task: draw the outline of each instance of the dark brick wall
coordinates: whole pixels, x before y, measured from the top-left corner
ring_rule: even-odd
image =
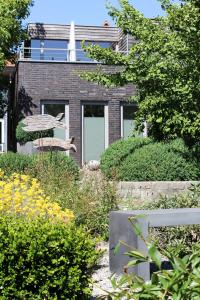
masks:
[[[128,100],[129,96],[134,93],[134,86],[129,86],[118,88],[107,88],[81,79],[79,75],[84,71],[90,71],[95,70],[96,66],[95,64],[81,63],[66,63],[44,62],[36,62],[20,61],[18,64],[18,92],[23,87],[28,99],[37,106],[30,109],[34,113],[41,113],[41,101],[46,100],[66,100],[69,104],[70,125],[69,132],[70,136],[75,136],[75,143],[79,152],[72,154],[79,163],[81,160],[81,103],[93,101],[103,101],[108,103],[109,115],[109,144],[120,138],[120,102]],[[107,71],[114,71],[116,67],[104,66],[102,67]]]

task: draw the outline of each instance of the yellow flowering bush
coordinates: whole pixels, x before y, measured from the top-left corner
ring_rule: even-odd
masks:
[[[57,202],[51,202],[49,197],[47,197],[42,189],[41,190],[40,184],[37,179],[29,177],[31,176],[15,173],[10,176],[5,176],[3,171],[0,169],[0,213],[12,213],[20,215],[24,215],[30,218],[40,217],[47,218],[51,219],[55,221],[62,221],[66,223],[71,221],[75,218],[73,212],[67,209],[63,210]]]

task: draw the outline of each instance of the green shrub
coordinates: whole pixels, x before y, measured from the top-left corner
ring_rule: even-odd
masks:
[[[30,155],[9,152],[4,154],[0,155],[0,169],[4,170],[5,174],[8,175],[12,174],[13,172],[22,173],[27,173],[39,179],[43,176],[47,176],[45,177],[48,178],[48,172],[53,172],[55,181],[57,177],[58,184],[61,176],[66,176],[70,178],[77,179],[79,178],[79,167],[71,157],[64,154],[60,152],[49,152]]]
[[[175,146],[170,144],[160,143],[152,143],[154,144],[145,145],[141,148],[137,149],[124,160],[121,164],[118,170],[118,179],[125,181],[171,181],[198,180],[200,177],[200,169],[197,162],[188,159],[181,151],[175,150]]]
[[[0,155],[0,169],[2,169],[5,173],[6,175],[10,175],[15,172],[19,173],[23,173],[27,171],[25,170],[31,169],[33,166],[33,157],[32,157],[28,155],[10,152]]]
[[[92,233],[96,235],[100,235],[103,239],[107,240],[109,232],[109,215],[110,211],[118,209],[117,201],[116,190],[114,185],[103,178],[99,178],[94,176],[83,181],[79,183],[79,186],[75,184],[71,190],[71,196],[70,194],[71,201],[68,197],[68,207],[75,213],[76,219],[76,224],[84,224],[90,231]]]
[[[118,176],[119,167],[124,160],[132,153],[137,149],[139,149],[143,146],[152,143],[151,139],[147,138],[130,138],[126,140],[119,140],[109,146],[109,148],[102,154],[101,159],[101,168],[102,172],[106,175],[107,178],[117,178]]]
[[[33,173],[34,175],[36,171],[36,177],[39,179],[46,174],[48,180],[48,177],[50,173],[54,175],[54,181],[55,179],[57,183],[59,186],[59,182],[61,178],[61,177],[65,177],[77,180],[79,177],[79,168],[77,164],[71,156],[68,156],[64,153],[56,151],[52,152],[47,152],[38,154],[34,154],[33,156],[34,166]]]
[[[189,180],[198,180],[200,177],[199,149],[188,149],[188,148],[181,139],[174,140],[170,142],[162,143],[155,142],[148,138],[130,138],[126,140],[121,140],[114,143],[104,152],[101,158],[101,170],[108,178],[126,181],[146,181]]]
[[[33,221],[27,221],[27,219],[3,216],[1,214],[0,219],[0,280],[1,284],[0,293],[0,299],[47,299],[58,300],[62,299],[69,300],[89,299],[90,289],[89,285],[92,271],[98,257],[98,253],[95,249],[95,243],[91,238],[84,228],[77,228],[73,225],[65,225],[62,223],[52,223],[41,219],[37,219]]]
[[[115,186],[103,178],[90,177],[85,180],[77,181],[72,180],[72,178],[67,176],[61,176],[57,177],[54,173],[50,171],[47,174],[45,171],[40,173],[40,182],[42,187],[45,191],[48,196],[54,201],[58,202],[62,208],[69,208],[74,212],[76,224],[80,225],[81,224],[85,225],[90,231],[93,235],[100,235],[104,239],[108,239],[109,215],[109,211],[117,209],[117,198],[116,193]]]
[[[95,235],[101,235],[104,239],[108,239],[109,211],[118,209],[116,191],[115,186],[102,177],[90,176],[85,180],[79,181],[79,168],[72,158],[60,153],[52,152],[54,153],[46,153],[36,154],[31,156],[11,153],[0,155],[0,168],[4,170],[6,175],[9,175],[14,172],[25,173],[38,179],[42,188],[47,196],[49,196],[51,201],[56,202],[64,209],[67,208],[73,210],[77,224],[83,224]]]
[[[25,125],[24,126],[23,121],[22,121],[18,123],[16,130],[16,136],[17,140],[20,144],[24,144],[30,141],[33,141],[39,138],[49,137],[53,137],[54,134],[53,129],[43,131],[31,132],[27,132],[22,129]]]

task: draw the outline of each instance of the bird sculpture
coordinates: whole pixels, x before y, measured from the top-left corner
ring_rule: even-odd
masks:
[[[28,116],[21,122],[25,125],[22,129],[27,132],[42,131],[51,129],[56,128],[61,128],[66,129],[66,124],[60,121],[63,117],[64,113],[60,113],[55,117],[52,116],[47,114],[41,115],[36,115]]]
[[[46,138],[42,138],[34,140],[33,142],[33,146],[39,150],[42,151],[56,150],[57,151],[65,151],[72,150],[73,152],[77,152],[76,146],[74,144],[74,137],[70,138],[72,139],[64,140],[66,141],[57,138],[47,137]]]
[[[41,115],[36,115],[28,116],[21,122],[26,126],[22,127],[22,129],[27,132],[38,132],[52,129],[57,128],[61,128],[65,129],[67,128],[65,124],[66,123],[61,122],[62,117],[63,119],[64,113],[60,113],[55,117],[52,116],[47,114]],[[72,150],[76,153],[76,146],[73,144],[74,140],[74,136],[70,139],[65,141],[61,139],[49,137],[45,137],[47,138],[40,138],[33,141],[33,144],[37,149],[41,151],[56,150],[63,151]]]

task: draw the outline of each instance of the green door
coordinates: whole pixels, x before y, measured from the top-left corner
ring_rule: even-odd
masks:
[[[83,141],[83,163],[88,162],[91,160],[100,160],[100,157],[104,150],[106,145],[105,140],[105,105],[101,104],[85,104],[87,105],[83,105],[83,137],[82,135]]]

